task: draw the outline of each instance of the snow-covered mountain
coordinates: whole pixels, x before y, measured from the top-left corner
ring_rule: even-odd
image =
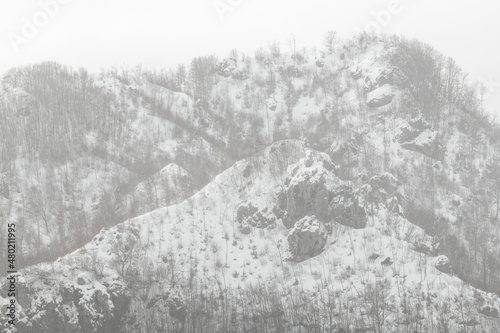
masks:
[[[18,324],[1,323],[7,332],[493,332],[500,331],[500,224],[498,220],[500,177],[500,129],[484,115],[480,100],[455,62],[422,43],[392,36],[378,37],[363,34],[320,51],[307,50],[286,55],[276,43],[250,57],[236,52],[221,61],[212,56],[195,58],[188,69],[181,66],[174,71],[114,70],[94,75],[49,62],[11,70],[2,78],[1,119],[1,229],[11,222],[18,224],[20,260],[26,267],[18,273]],[[8,301],[3,293],[0,297],[3,314]]]

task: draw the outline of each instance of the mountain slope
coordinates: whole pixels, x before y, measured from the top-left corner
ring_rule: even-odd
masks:
[[[277,44],[257,51],[253,57],[235,52],[221,61],[212,56],[194,59],[188,70],[182,65],[174,71],[114,70],[92,75],[83,70],[75,71],[50,62],[12,70],[2,78],[1,120],[2,228],[14,220],[19,226],[20,260],[25,265],[62,257],[55,262],[31,266],[21,272],[22,331],[114,331],[271,331],[296,332],[397,331],[441,332],[498,331],[500,260],[499,190],[500,161],[499,128],[484,115],[480,100],[455,62],[421,42],[392,36],[377,37],[363,34],[324,50],[284,53]]]
[[[390,204],[397,195],[394,185],[398,182],[389,175],[374,177],[364,184],[341,181],[332,171],[335,167],[326,154],[308,150],[298,141],[281,141],[251,158],[237,163],[192,197],[180,204],[156,210],[101,232],[85,247],[52,263],[29,268],[22,273],[20,281],[24,297],[19,301],[23,309],[17,328],[24,332],[67,331],[77,330],[97,332],[147,330],[148,325],[167,331],[183,330],[238,331],[249,329],[292,332],[355,329],[382,331],[416,329],[427,331],[457,331],[463,326],[492,332],[500,326],[496,310],[500,305],[500,298],[471,287],[452,274],[451,266],[445,256],[433,256],[430,237],[421,229],[410,223]],[[311,215],[288,227],[270,220],[268,226],[247,224],[255,215],[262,212],[257,221],[264,222],[269,209],[281,205],[279,197],[289,195],[288,212],[325,214],[321,219]],[[333,194],[332,214],[326,214],[320,206],[312,205],[309,212],[298,206],[298,202],[318,199],[314,192],[322,189]],[[351,227],[353,202],[360,207],[358,215],[364,215],[366,224]],[[319,255],[311,244],[311,239],[319,242]],[[240,208],[254,206],[255,212]],[[345,187],[358,188],[349,193]]]

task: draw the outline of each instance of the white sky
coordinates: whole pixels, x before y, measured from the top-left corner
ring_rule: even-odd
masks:
[[[193,57],[213,53],[224,56],[233,48],[252,54],[255,49],[266,46],[274,40],[279,41],[285,48],[287,39],[293,34],[298,44],[304,46],[320,46],[322,37],[327,30],[337,30],[344,38],[376,21],[373,14],[393,7],[397,8],[396,13],[384,17],[385,21],[379,28],[386,33],[395,33],[418,38],[432,45],[445,54],[453,57],[474,80],[482,78],[488,82],[492,92],[486,102],[490,110],[500,110],[500,47],[499,43],[500,23],[497,0],[358,0],[354,1],[312,0],[123,0],[116,1],[104,0],[0,0],[0,73],[11,67],[46,60],[53,60],[76,67],[83,66],[95,71],[103,67],[127,64],[167,67],[189,62]],[[62,2],[52,16],[44,23],[42,3]],[[17,53],[10,40],[15,35],[23,38],[23,26],[26,33],[34,35],[21,41]],[[223,21],[215,8],[216,4],[231,6],[232,10],[224,13]],[[26,22],[37,23],[41,26],[36,33],[25,28]]]

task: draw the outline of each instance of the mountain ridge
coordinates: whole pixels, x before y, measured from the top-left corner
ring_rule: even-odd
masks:
[[[55,299],[43,320],[33,314],[43,309],[32,299],[20,301],[26,309],[23,326],[28,332],[49,322],[59,326],[51,329],[107,332],[126,322],[120,329],[147,331],[154,325],[168,331],[199,331],[205,322],[214,331],[349,331],[370,330],[465,331],[479,329],[497,330],[499,278],[498,173],[500,169],[499,129],[484,116],[481,102],[456,63],[423,43],[401,37],[361,35],[316,53],[311,51],[283,53],[276,43],[250,57],[236,52],[221,61],[212,56],[195,58],[188,69],[180,65],[175,71],[110,71],[92,76],[83,69],[74,72],[52,62],[12,70],[2,78],[2,173],[3,177],[2,224],[12,220],[23,226],[21,240],[25,263],[43,262],[42,251],[55,258],[92,239],[88,246],[93,247],[100,238],[112,248],[100,249],[105,258],[77,250],[54,263],[25,268],[26,281],[48,278],[58,265],[59,275],[71,267],[81,273],[69,284],[52,285]],[[273,265],[280,275],[264,284],[243,284],[240,290],[230,284]],[[315,299],[324,292],[328,297],[302,314],[294,304],[300,299]],[[172,233],[150,244],[151,235],[133,221],[144,220],[152,235],[161,228],[172,228]],[[231,214],[223,207],[208,217],[204,214],[218,200],[232,202]],[[206,254],[175,260],[188,245]],[[229,267],[230,248],[247,261]],[[154,248],[166,271],[155,269],[149,248]],[[92,290],[83,304],[73,301],[86,285]],[[422,308],[412,303],[413,318],[408,313],[411,296],[427,304]],[[168,251],[156,245],[170,240],[179,247]],[[166,281],[162,288],[147,276],[158,274]],[[200,201],[192,200],[209,188],[218,189]],[[176,226],[176,219],[192,220],[192,226]],[[29,295],[44,295],[44,288],[39,285]],[[182,277],[199,286],[179,286]],[[257,323],[251,323],[245,311],[254,311]],[[130,248],[140,249],[140,256],[131,259]],[[448,284],[452,289],[448,295],[438,292]],[[267,307],[258,309],[255,297],[259,297]],[[347,258],[361,252],[365,255],[350,262]],[[142,277],[133,266],[145,265]],[[149,287],[145,295],[137,285]],[[206,299],[196,301],[196,291]],[[199,226],[193,214],[202,216]],[[464,289],[463,302],[456,299]],[[450,309],[460,310],[460,319]],[[185,211],[178,215],[168,209]],[[427,290],[425,298],[417,290]]]

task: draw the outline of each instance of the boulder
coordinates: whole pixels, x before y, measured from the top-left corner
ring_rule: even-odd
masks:
[[[479,311],[479,313],[483,314],[485,316],[492,318],[499,318],[499,313],[498,309],[492,306],[487,305],[483,305]]]
[[[436,258],[434,266],[440,271],[446,274],[451,274],[452,270],[452,268],[449,259],[445,255],[441,255]]]
[[[383,266],[389,266],[393,264],[393,260],[389,257],[386,257],[380,264]]]
[[[327,232],[323,224],[314,216],[307,216],[295,223],[295,224],[289,233],[287,238],[290,250],[294,258],[297,259],[312,257],[322,252],[327,242]]]
[[[381,87],[374,90],[367,95],[367,102],[368,106],[375,108],[385,106],[391,103],[395,95],[392,86],[388,84],[386,84]]]
[[[276,100],[274,99],[269,99],[268,98],[267,103],[269,110],[274,111],[276,111],[278,104]]]

